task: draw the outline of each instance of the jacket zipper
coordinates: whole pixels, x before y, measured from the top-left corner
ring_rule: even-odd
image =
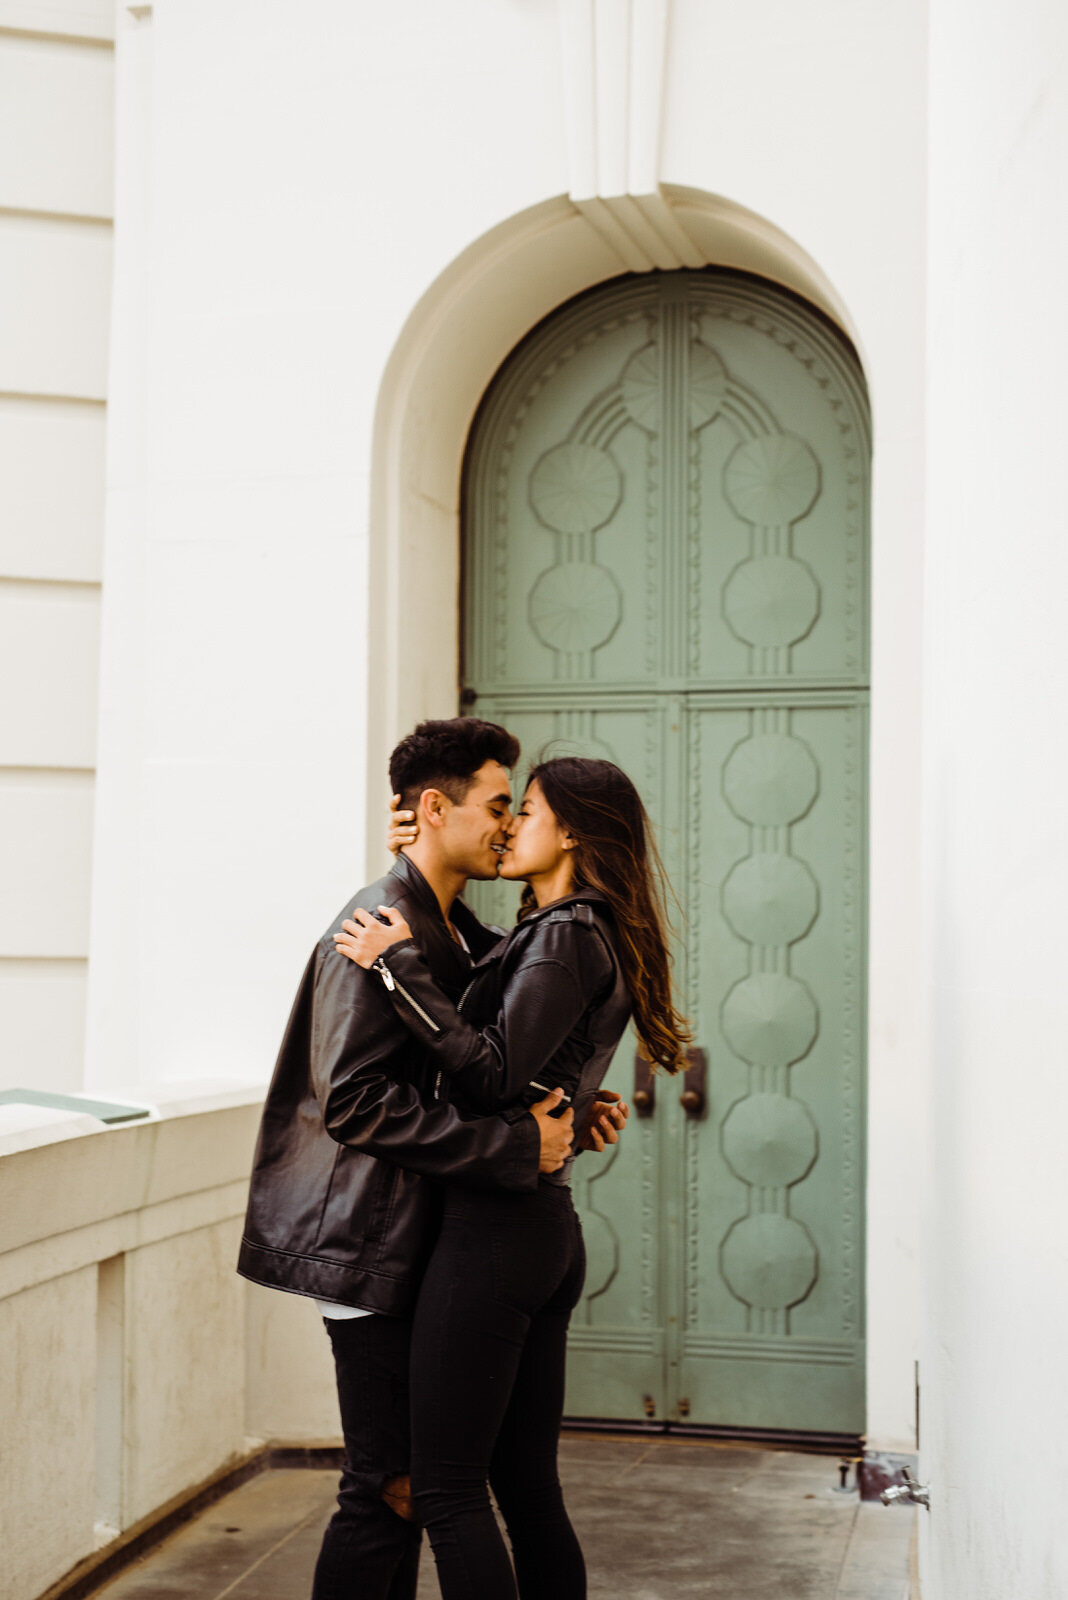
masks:
[[[374,970],[379,973],[387,990],[391,992],[396,991],[434,1033],[441,1033],[441,1027],[399,981],[380,957],[374,964]]]

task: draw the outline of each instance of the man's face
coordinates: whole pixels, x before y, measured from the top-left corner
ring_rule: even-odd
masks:
[[[441,836],[441,844],[449,866],[470,878],[486,880],[497,878],[500,852],[504,847],[506,833],[512,822],[509,772],[496,761],[488,761],[477,771],[464,801],[448,808]]]

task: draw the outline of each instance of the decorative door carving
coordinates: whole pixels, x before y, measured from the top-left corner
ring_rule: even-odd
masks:
[[[731,273],[673,273],[621,280],[560,310],[508,360],[488,394],[471,436],[465,488],[464,684],[469,704],[518,733],[528,761],[545,751],[597,754],[622,764],[643,791],[680,904],[676,972],[708,1076],[686,1111],[679,1082],[658,1077],[652,1106],[608,1157],[583,1157],[575,1171],[590,1260],[586,1292],[573,1326],[568,1411],[579,1416],[686,1419],[711,1426],[855,1433],[863,1428],[863,1049],[868,430],[862,379],[849,345],[816,313],[772,285]],[[515,888],[494,884],[476,892],[479,911],[507,925],[515,918]],[[629,1095],[633,1085],[633,1041],[627,1038],[608,1081]]]

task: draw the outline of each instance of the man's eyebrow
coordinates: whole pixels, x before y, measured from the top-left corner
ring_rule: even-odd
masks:
[[[486,802],[487,805],[510,805],[512,800],[511,792],[505,792],[495,796]]]

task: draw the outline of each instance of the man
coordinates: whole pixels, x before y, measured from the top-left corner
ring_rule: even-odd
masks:
[[[314,1577],[313,1600],[410,1600],[415,1592],[420,1534],[410,1512],[407,1394],[409,1318],[439,1221],[436,1180],[516,1190],[534,1189],[540,1173],[560,1167],[572,1145],[572,1112],[558,1114],[559,1090],[531,1108],[478,1119],[463,1118],[451,1105],[422,1048],[401,1024],[381,984],[334,949],[333,935],[355,910],[395,905],[408,922],[437,982],[456,1000],[466,986],[470,965],[497,941],[458,898],[468,878],[493,878],[511,816],[509,771],[520,755],[517,740],[496,724],[462,718],[422,724],[397,747],[390,760],[391,785],[419,821],[418,838],[404,849],[388,875],[356,894],[318,943],[298,991],[264,1108],[238,1270],[253,1281],[313,1297],[323,1312],[333,1348],[346,1453],[337,1512],[327,1528]],[[624,1114],[603,1104],[604,1136],[611,1143]]]

